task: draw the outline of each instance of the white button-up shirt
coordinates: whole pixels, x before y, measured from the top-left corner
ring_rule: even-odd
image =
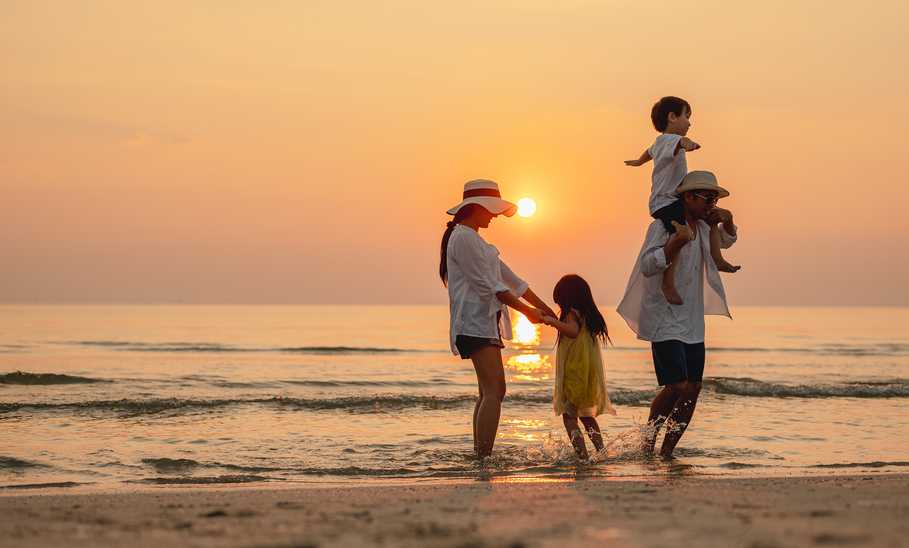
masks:
[[[455,342],[458,335],[488,338],[502,338],[510,340],[512,336],[508,307],[498,300],[496,294],[503,291],[510,291],[520,298],[527,290],[528,284],[514,273],[499,257],[499,252],[496,247],[486,242],[475,230],[460,224],[452,230],[447,249],[448,289],[450,304],[450,342],[452,353],[458,354]],[[502,312],[500,320],[497,313]]]
[[[703,220],[698,221],[697,237],[679,250],[676,260],[675,285],[684,305],[670,305],[661,291],[662,273],[668,266],[663,248],[670,236],[660,220],[655,220],[650,225],[646,238],[634,267],[623,298],[618,307],[618,312],[640,339],[653,342],[676,340],[690,344],[703,342],[705,338],[704,314],[721,315],[731,317],[726,300],[725,291],[716,266],[710,254],[709,227]],[[729,234],[720,225],[721,247],[728,249],[738,238]]]

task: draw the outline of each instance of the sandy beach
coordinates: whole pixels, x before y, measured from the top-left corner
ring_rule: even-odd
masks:
[[[337,487],[201,488],[144,488],[122,493],[75,493],[60,489],[5,489],[0,499],[0,545],[23,547],[68,546],[448,546],[452,547],[602,545],[625,546],[702,546],[763,548],[793,546],[904,546],[909,532],[909,474],[788,478],[732,479],[669,477],[640,480],[490,481],[463,483]]]

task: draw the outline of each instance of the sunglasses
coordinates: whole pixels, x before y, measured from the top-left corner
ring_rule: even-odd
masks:
[[[705,194],[694,192],[693,194],[698,197],[704,200],[708,204],[714,204],[718,202],[719,196],[716,194],[710,193],[712,194]]]

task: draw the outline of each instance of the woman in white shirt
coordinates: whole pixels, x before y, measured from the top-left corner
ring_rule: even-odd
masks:
[[[498,426],[505,386],[504,368],[501,354],[502,338],[511,339],[511,324],[508,312],[508,306],[522,312],[532,323],[540,323],[543,314],[557,316],[550,307],[532,292],[525,281],[520,278],[500,259],[498,250],[479,235],[479,229],[488,227],[491,219],[499,215],[512,216],[516,210],[515,204],[502,199],[497,184],[487,180],[474,180],[465,184],[462,202],[447,212],[455,218],[447,224],[441,243],[440,277],[448,289],[450,304],[450,344],[453,353],[472,361],[478,378],[479,396],[473,413],[473,434],[475,451],[480,459],[491,454]]]

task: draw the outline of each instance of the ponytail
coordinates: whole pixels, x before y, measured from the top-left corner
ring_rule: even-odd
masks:
[[[455,227],[472,214],[475,207],[481,207],[474,204],[467,204],[458,210],[453,219],[447,223],[445,232],[443,234],[441,242],[439,272],[443,285],[447,286],[448,277],[447,258],[447,249],[450,237]]]

